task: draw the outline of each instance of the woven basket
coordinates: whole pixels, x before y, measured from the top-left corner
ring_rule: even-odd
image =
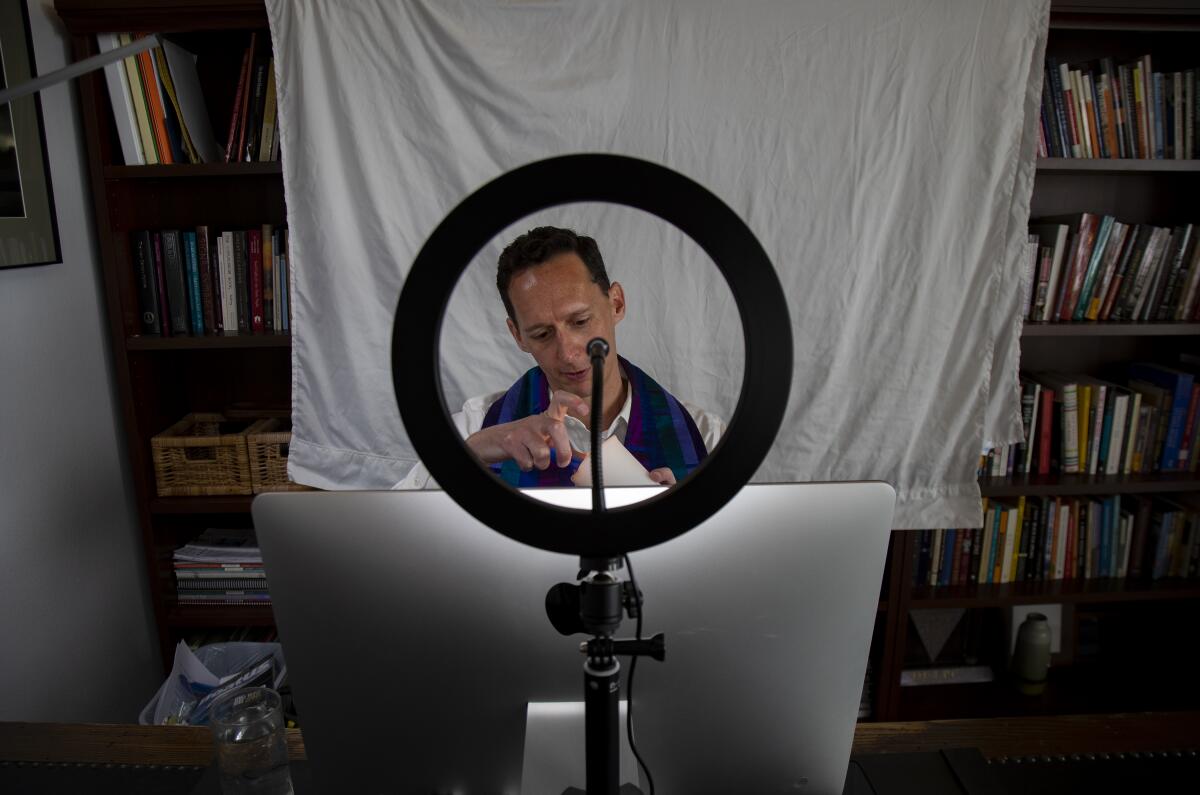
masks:
[[[252,493],[252,481],[246,442],[247,435],[261,429],[268,422],[264,420],[230,422],[224,415],[215,413],[192,413],[151,439],[153,461],[158,496],[196,496]]]
[[[263,421],[264,425],[254,432],[247,435],[247,446],[253,490],[255,494],[266,492],[291,491],[307,491],[311,488],[289,481],[287,474],[287,464],[291,434],[291,420],[279,418],[268,418]]]

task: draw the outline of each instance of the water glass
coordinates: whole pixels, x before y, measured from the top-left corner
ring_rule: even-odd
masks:
[[[210,722],[214,735],[221,786],[224,795],[293,795],[287,752],[285,724],[280,696],[268,687],[248,687],[231,691],[214,702],[210,712]]]

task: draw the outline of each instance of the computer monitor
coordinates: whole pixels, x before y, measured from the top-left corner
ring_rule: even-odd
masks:
[[[552,628],[544,612],[545,593],[556,583],[574,581],[578,558],[527,547],[487,528],[460,509],[443,491],[278,493],[260,495],[252,509],[312,771],[323,791],[375,792],[520,793],[527,703],[582,700],[582,636],[562,637]],[[639,660],[634,689],[635,733],[659,793],[842,792],[875,620],[894,503],[893,488],[881,483],[749,485],[703,524],[667,543],[630,555],[645,601],[643,634],[666,633],[666,661]],[[590,493],[583,489],[547,491],[540,495],[560,504],[590,505]],[[610,507],[643,498],[646,490],[606,489]],[[635,623],[627,619],[617,637],[632,637]]]

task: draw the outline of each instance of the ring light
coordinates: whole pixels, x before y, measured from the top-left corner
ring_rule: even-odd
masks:
[[[439,485],[471,516],[514,540],[549,551],[604,559],[659,544],[695,527],[724,506],[752,476],[772,445],[786,409],[792,370],[792,335],[786,300],[770,260],[752,232],[733,210],[701,185],[664,166],[620,155],[586,154],[551,158],[515,169],[486,184],[453,209],[431,235],[412,265],[399,298],[393,329],[392,374],[400,414],[417,453]],[[458,280],[478,252],[498,234],[520,219],[551,206],[590,201],[620,204],[651,213],[686,233],[709,255],[728,283],[741,318],[745,350],[744,377],[737,407],[717,448],[682,483],[651,499],[598,513],[558,507],[527,497],[497,478],[472,455],[453,424],[441,390],[439,341],[444,312]]]

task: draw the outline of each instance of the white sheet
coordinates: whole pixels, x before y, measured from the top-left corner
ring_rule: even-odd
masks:
[[[482,184],[523,163],[572,152],[614,152],[660,162],[704,184],[743,216],[774,262],[788,297],[796,347],[791,398],[783,429],[756,478],[774,481],[881,479],[898,489],[896,527],[979,526],[981,517],[975,470],[982,441],[1014,442],[1020,432],[1016,366],[1022,251],[1030,191],[1049,0],[813,0],[809,2],[391,2],[356,0],[267,0],[276,56],[285,180],[294,265],[293,416],[290,475],[299,482],[329,488],[387,488],[402,477],[415,460],[393,398],[389,351],[393,314],[404,276],[428,234],[454,205]],[[533,362],[511,345],[494,285],[495,255],[511,237],[545,219],[593,235],[629,298],[630,314],[618,330],[618,349],[681,398],[731,417],[740,383],[742,343],[736,309],[714,266],[679,232],[628,208],[572,205],[520,222],[481,253],[452,300],[443,335],[447,402],[506,387]]]

